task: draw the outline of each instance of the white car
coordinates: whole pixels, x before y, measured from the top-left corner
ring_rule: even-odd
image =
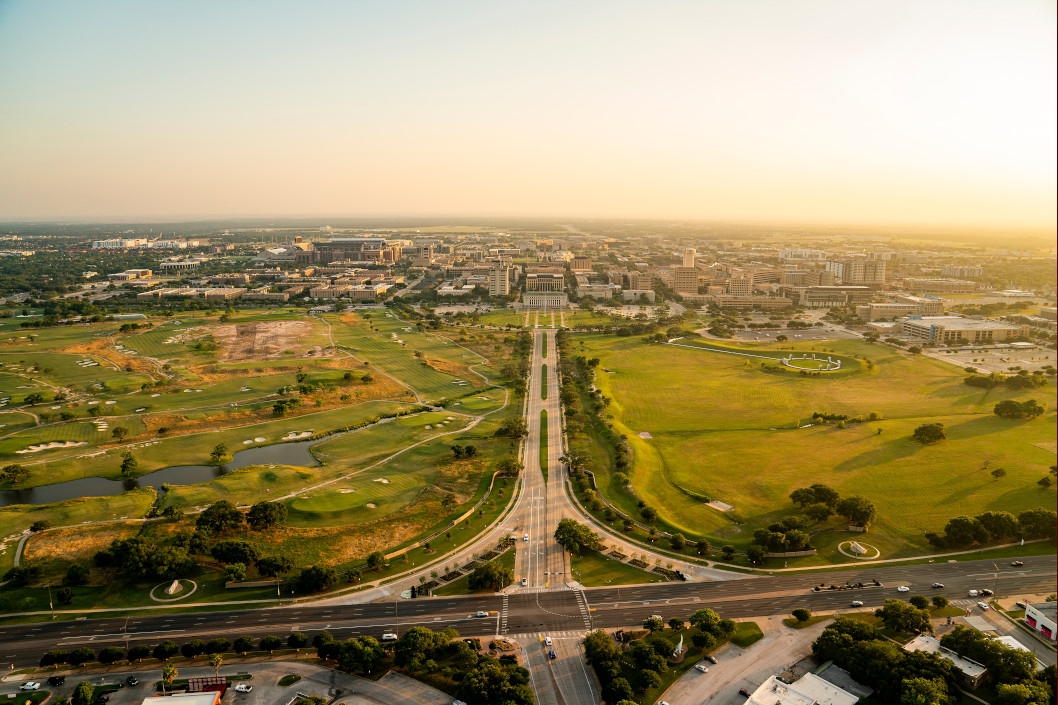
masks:
[[[382,633],[382,641],[397,641],[399,638],[397,634],[393,633]]]
[[[899,586],[898,588],[897,586],[897,591],[902,593],[909,592],[910,592],[910,587],[908,586]]]
[[[864,603],[862,601],[856,600],[857,601],[852,601],[850,605],[852,607],[862,607]]]
[[[38,690],[41,686],[40,682],[34,682],[30,681],[30,682],[23,683],[20,687],[20,691],[25,691]]]
[[[695,664],[695,669],[699,671],[699,672],[706,673],[708,672],[708,668],[702,664],[697,664],[696,666]]]
[[[977,603],[977,605],[981,610],[985,611],[989,610],[989,605],[985,602],[982,601]]]
[[[489,617],[488,616],[488,612],[478,610],[480,611],[477,611],[475,616],[479,618]]]
[[[524,542],[528,542],[529,540],[529,534],[527,533],[526,532],[523,536],[523,540]]]
[[[654,614],[649,617],[651,619],[663,620],[662,616],[658,614]]]
[[[252,692],[253,688],[251,685],[243,684],[239,684],[234,687],[234,691],[241,693],[248,693]]]
[[[527,578],[523,578],[521,581],[521,585],[523,586],[527,586]]]
[[[544,640],[545,646],[552,646],[552,641],[551,637],[547,636]]]

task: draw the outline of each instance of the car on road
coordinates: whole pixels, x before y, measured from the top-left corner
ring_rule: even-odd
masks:
[[[524,542],[528,542],[529,540],[529,534],[527,533],[526,532],[523,536],[523,540]]]
[[[972,589],[968,591],[968,596],[971,597],[976,597],[980,594],[978,590],[974,589]]]
[[[850,603],[851,608],[852,607],[862,607],[864,603],[862,601],[856,600]]]
[[[548,651],[548,657],[553,660],[557,658],[557,656],[556,652],[552,649]]]
[[[246,684],[237,684],[234,688],[235,691],[241,693],[249,693],[253,691],[253,686]]]
[[[897,587],[897,591],[902,593],[909,592],[910,592],[910,587],[905,585],[902,585]]]
[[[521,585],[523,586],[527,586],[527,578],[523,578],[521,581]]]
[[[38,682],[29,681],[21,685],[19,689],[22,691],[38,690],[42,685]]]
[[[942,589],[945,587],[943,583],[936,582],[932,584],[932,588],[937,589]]]
[[[110,701],[109,695],[105,694],[101,694],[94,700],[94,705],[104,705]]]
[[[982,589],[981,591],[980,589],[980,594],[986,596],[992,596],[994,595],[994,591],[990,589]]]
[[[139,682],[137,678],[133,676],[128,676],[126,679],[126,684],[129,686],[135,686],[139,684]]]
[[[977,605],[981,610],[985,611],[989,610],[989,607],[987,603],[982,601],[978,601]]]
[[[477,611],[475,616],[479,618],[489,617],[488,616],[488,612],[478,610],[480,611]]]
[[[62,686],[65,682],[65,676],[52,676],[48,678],[48,684],[52,686]]]
[[[650,615],[649,619],[655,619],[664,621],[661,615],[659,614],[652,614],[654,615]]]
[[[707,673],[709,668],[702,664],[696,664],[694,668],[698,671],[703,673]]]
[[[1010,566],[1015,567],[1019,567],[1024,566],[1024,565],[1023,561],[1017,560],[1010,563]]]
[[[549,647],[553,644],[552,640],[550,636],[546,636],[544,639],[544,644]]]
[[[709,661],[713,664],[717,664],[718,662],[716,658],[713,656],[708,654],[704,656],[704,658]]]
[[[382,633],[382,641],[395,641],[399,639],[398,635],[394,633]]]

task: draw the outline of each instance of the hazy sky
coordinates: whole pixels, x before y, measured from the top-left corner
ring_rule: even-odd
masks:
[[[729,0],[522,2],[261,2],[0,0],[0,218],[134,218],[242,215],[519,215],[888,222],[1054,227],[1056,206],[1055,2]]]

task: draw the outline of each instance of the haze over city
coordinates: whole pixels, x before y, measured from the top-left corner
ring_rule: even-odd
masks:
[[[0,4],[0,219],[138,219],[304,215],[586,216],[911,224],[1053,229],[1055,221],[1055,4],[1048,2],[594,2],[570,3],[404,2],[371,3],[39,2],[8,0]]]

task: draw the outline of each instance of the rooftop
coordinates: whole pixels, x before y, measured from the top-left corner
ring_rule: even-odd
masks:
[[[918,636],[902,648],[908,651],[922,651],[928,653],[937,653],[954,664],[957,669],[967,676],[975,680],[983,675],[986,670],[984,666],[966,658],[962,657],[952,650],[942,647],[937,639],[931,636],[922,634]]]

